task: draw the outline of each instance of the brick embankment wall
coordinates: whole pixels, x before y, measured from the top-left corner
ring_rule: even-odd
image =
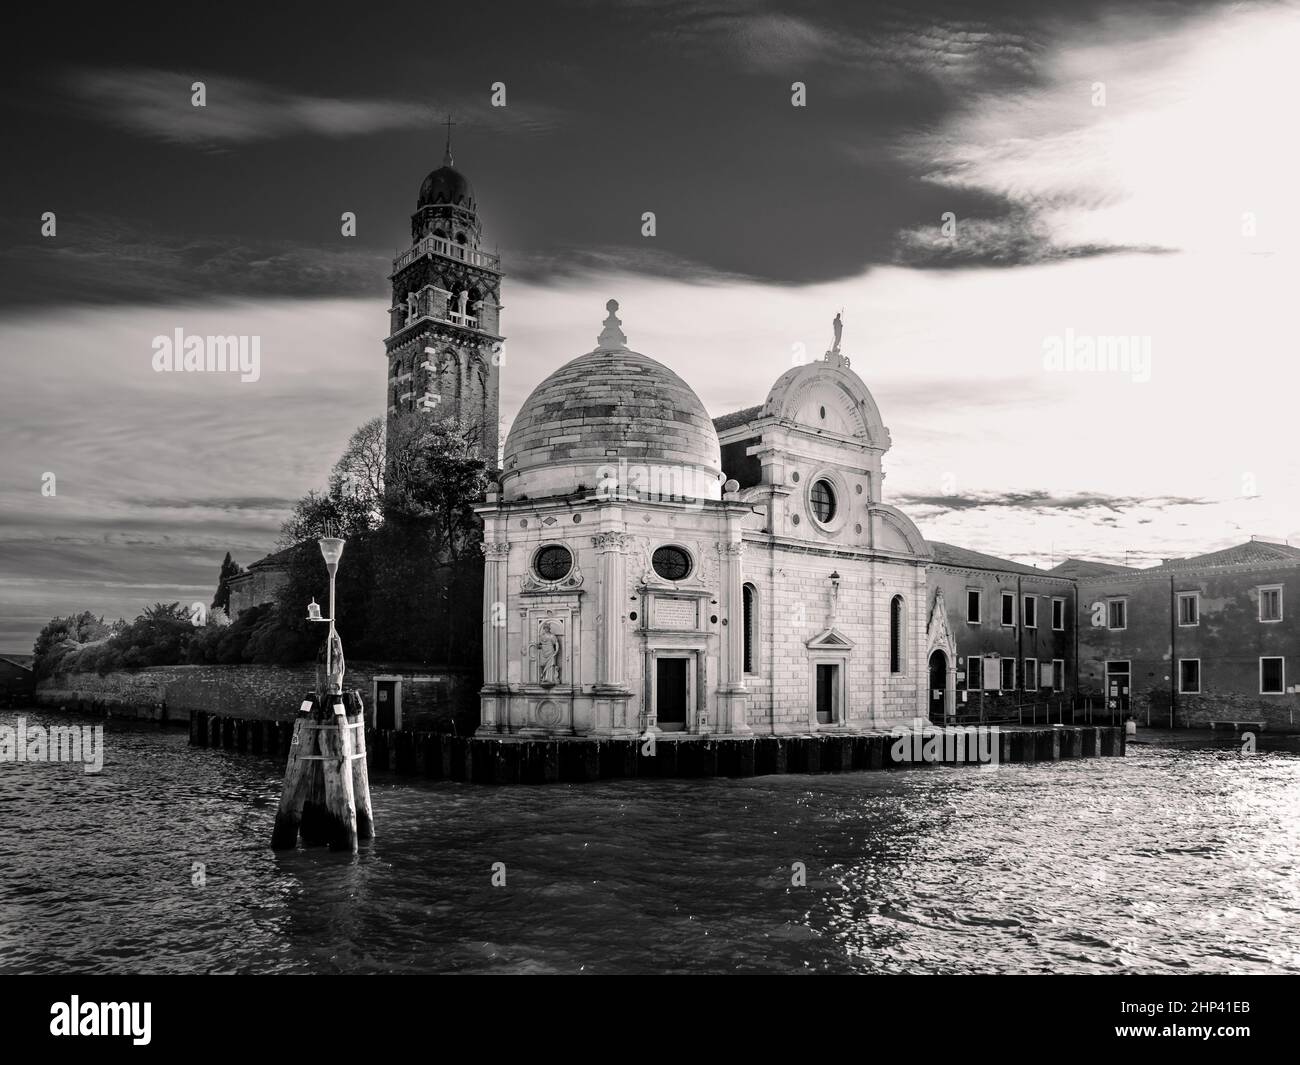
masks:
[[[1263,722],[1268,729],[1291,730],[1300,722],[1300,697],[1291,694],[1266,696],[1225,693],[1227,694],[1180,695],[1175,715],[1176,726],[1206,728],[1213,722]]]
[[[1266,695],[1240,692],[1206,692],[1201,694],[1178,694],[1173,716],[1173,728],[1208,728],[1215,722],[1261,722],[1268,730],[1289,731],[1300,729],[1300,694]],[[1171,696],[1166,686],[1134,690],[1127,713],[1114,714],[1107,707],[1107,701],[1099,690],[1084,691],[1084,695],[1091,697],[1093,705],[1092,719],[1098,722],[1112,718],[1118,722],[1131,715],[1138,723],[1164,728],[1170,726]]]
[[[314,666],[286,667],[264,665],[186,666],[153,667],[108,673],[57,673],[37,685],[35,700],[38,706],[158,721],[187,722],[198,712],[254,720],[291,720],[308,692],[317,685]],[[422,670],[368,663],[348,663],[344,687],[359,689],[365,703],[368,721],[373,708],[372,680],[375,675],[403,677],[403,727],[413,729],[453,728],[461,733],[472,732],[478,723],[478,679],[461,672]]]

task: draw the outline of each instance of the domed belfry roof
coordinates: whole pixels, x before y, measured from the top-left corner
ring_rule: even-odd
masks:
[[[472,211],[475,207],[472,189],[469,182],[460,172],[449,165],[444,165],[433,171],[425,178],[420,190],[417,207],[445,204],[462,206]]]
[[[721,498],[721,451],[714,426],[700,399],[680,377],[656,360],[628,348],[616,314],[617,301],[607,302],[608,315],[596,349],[565,364],[543,381],[524,402],[511,428],[504,450],[503,496],[508,499],[569,495],[583,488],[594,491],[611,468],[650,467],[654,476],[683,471],[705,498]]]

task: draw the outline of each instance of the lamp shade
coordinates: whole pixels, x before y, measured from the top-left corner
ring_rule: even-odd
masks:
[[[338,563],[343,552],[345,540],[335,537],[326,537],[320,539],[319,543],[324,560],[327,565],[333,565]]]

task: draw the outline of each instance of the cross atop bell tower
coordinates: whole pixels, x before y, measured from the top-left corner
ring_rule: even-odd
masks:
[[[393,264],[390,333],[385,343],[388,362],[387,403],[389,422],[402,411],[420,411],[436,417],[456,416],[479,434],[479,454],[492,469],[497,461],[499,392],[501,271],[499,257],[480,250],[481,227],[471,183],[454,167],[451,146],[452,117],[447,115],[444,160],[422,183],[411,222],[412,247],[397,256]]]
[[[451,127],[455,124],[449,113],[445,121],[447,127],[445,149],[443,161],[443,166],[449,167],[454,166],[454,161],[451,149]]]

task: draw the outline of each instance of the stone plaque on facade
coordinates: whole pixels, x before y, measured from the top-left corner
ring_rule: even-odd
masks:
[[[656,628],[665,629],[697,629],[697,602],[693,599],[656,598],[654,602],[654,619]]]

